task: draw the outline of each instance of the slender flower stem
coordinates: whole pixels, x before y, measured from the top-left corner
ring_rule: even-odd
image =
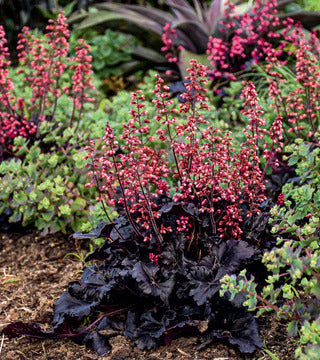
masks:
[[[94,164],[93,159],[91,159],[92,161],[93,175],[95,179],[97,185],[97,189],[98,191],[101,204],[102,204],[103,210],[110,224],[112,223],[112,219],[111,219],[107,210],[105,204],[103,200],[103,198],[99,185],[99,181],[97,176],[95,173],[94,168]],[[123,241],[124,239],[120,232],[117,228],[116,225],[114,228],[118,235]]]
[[[131,226],[138,237],[143,237],[141,233],[137,228],[130,214],[130,213],[126,199],[125,191],[121,180],[119,175],[117,162],[116,161],[114,153],[110,144],[110,150],[111,148],[113,162],[115,169],[115,174],[117,178],[121,191],[123,197],[123,201],[126,214]]]

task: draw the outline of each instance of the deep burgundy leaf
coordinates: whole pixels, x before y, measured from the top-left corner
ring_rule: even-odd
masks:
[[[54,305],[53,325],[55,329],[61,326],[66,322],[73,325],[75,323],[81,322],[85,317],[90,315],[91,311],[97,306],[99,305],[99,302],[94,302],[90,303],[76,298],[70,295],[69,291],[65,291],[60,298]]]
[[[123,320],[118,318],[119,317],[110,317],[112,316],[103,318],[97,327],[97,331],[108,330],[114,330],[114,331],[119,333],[123,331],[125,327],[125,324]]]
[[[202,305],[213,297],[218,291],[220,287],[220,281],[215,279],[215,274],[209,267],[209,269],[203,266],[197,266],[190,274],[188,277],[193,287],[190,291],[189,295],[192,296],[195,301],[198,305]]]
[[[206,15],[207,19],[207,24],[209,33],[212,34],[218,22],[218,21],[222,14],[222,0],[213,0],[208,10]]]
[[[91,348],[96,351],[99,355],[100,356],[104,356],[111,352],[111,348],[112,348],[110,344],[107,336],[99,334],[96,330],[91,332],[87,332],[83,338],[83,341],[85,345],[89,348]]]
[[[151,350],[151,349],[156,347],[157,345],[156,341],[149,335],[140,335],[139,338],[136,339],[136,343],[137,345],[140,350]]]
[[[242,260],[247,259],[253,256],[256,250],[245,241],[229,240],[224,242],[218,247],[216,247],[216,252],[219,263],[226,268],[228,273],[231,273],[238,269]]]
[[[139,287],[144,293],[148,295],[152,295],[158,297],[168,306],[170,296],[175,284],[174,277],[172,277],[166,280],[161,282],[157,280],[157,275],[159,268],[152,264],[145,264],[141,262],[137,262],[134,268],[132,273],[132,277],[136,279]]]
[[[14,322],[6,326],[1,332],[1,334],[3,334],[9,338],[10,339],[24,335],[27,336],[38,338],[51,338],[55,337],[53,332],[45,332],[35,323],[31,323],[27,324],[20,321],[18,322]]]
[[[206,52],[207,46],[209,39],[209,33],[206,29],[201,23],[188,20],[190,21],[181,21],[175,25],[175,29],[176,29],[187,35],[188,35],[189,39],[196,48],[196,54],[203,54]]]
[[[221,301],[219,306],[217,306],[214,316],[214,321],[216,330],[210,335],[217,338],[227,338],[230,343],[238,346],[240,351],[246,353],[251,353],[258,347],[264,346],[263,344],[258,331],[258,325],[252,314],[251,314],[244,308],[237,308],[231,305],[229,302]]]

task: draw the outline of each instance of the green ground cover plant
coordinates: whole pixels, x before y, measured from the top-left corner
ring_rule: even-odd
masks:
[[[137,77],[140,81],[141,77],[137,71],[136,64],[131,55],[136,51],[136,49],[139,45],[138,40],[132,35],[113,31],[107,28],[103,34],[96,30],[88,29],[86,30],[73,32],[73,37],[76,38],[80,37],[85,39],[87,43],[91,46],[91,54],[93,59],[92,66],[95,76],[101,80],[102,84],[99,88],[106,94],[115,94],[119,91],[129,87],[131,83],[138,82]],[[132,76],[135,80],[129,80],[128,75]],[[136,75],[131,74],[134,73],[136,68]]]

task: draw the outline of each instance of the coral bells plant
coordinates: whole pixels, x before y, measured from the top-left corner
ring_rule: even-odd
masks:
[[[267,227],[270,207],[264,193],[264,172],[259,168],[258,145],[271,135],[265,128],[253,83],[246,84],[243,94],[250,125],[245,130],[246,140],[236,152],[231,135],[209,125],[201,113],[211,110],[206,102],[206,68],[192,59],[186,85],[185,102],[176,107],[162,79],[156,75],[154,94],[154,105],[157,111],[154,121],[160,123],[155,135],[150,132],[150,120],[144,104],[144,96],[140,91],[131,95],[131,119],[123,125],[123,133],[118,139],[110,125],[106,123],[104,141],[104,155],[97,156],[94,142],[90,144],[86,158],[91,169],[92,181],[87,187],[99,186],[99,201],[115,208],[118,214],[112,221],[106,211],[106,220],[89,234],[77,232],[73,236],[78,239],[105,238],[105,244],[86,257],[87,265],[81,281],[73,282],[54,306],[53,331],[46,332],[32,324],[12,323],[2,331],[9,337],[27,335],[39,338],[77,338],[103,355],[110,351],[109,335],[102,335],[101,330],[113,330],[112,334],[120,333],[135,341],[139,349],[150,349],[162,341],[169,343],[174,336],[184,333],[200,335],[204,344],[209,344],[216,339],[226,338],[242,352],[251,353],[262,344],[254,317],[242,307],[242,297],[229,301],[227,297],[219,298],[220,280],[225,275],[237,274],[245,268],[251,275],[262,276],[265,271],[261,264],[262,253],[274,240]],[[274,148],[278,147],[277,139],[282,136],[275,123],[272,141]],[[167,146],[167,151],[152,144],[159,139]],[[270,156],[266,147],[265,157]]]
[[[246,97],[244,114],[248,115],[250,124],[244,131],[247,139],[242,145],[239,154],[234,148],[230,131],[224,134],[211,125],[202,130],[203,125],[208,125],[208,121],[199,113],[200,109],[210,110],[207,103],[205,86],[207,83],[205,67],[192,60],[186,85],[187,92],[181,96],[187,101],[180,105],[178,110],[174,108],[167,86],[163,84],[163,80],[156,75],[155,95],[154,104],[158,114],[155,119],[160,125],[157,134],[158,139],[169,144],[171,155],[163,150],[158,150],[151,144],[156,139],[154,135],[149,133],[149,120],[143,104],[144,97],[141,93],[132,94],[131,104],[135,106],[131,111],[132,118],[128,124],[123,124],[123,134],[119,138],[126,143],[121,147],[110,126],[106,124],[105,144],[106,154],[100,158],[93,159],[95,176],[106,181],[100,190],[107,195],[102,195],[100,200],[107,198],[107,203],[113,205],[117,202],[123,205],[127,216],[137,236],[142,236],[140,228],[147,229],[161,242],[161,233],[168,231],[157,224],[158,212],[158,205],[153,200],[163,196],[172,197],[173,201],[184,205],[192,203],[200,213],[210,215],[210,224],[214,234],[218,234],[225,239],[233,238],[240,239],[242,231],[240,225],[243,220],[242,206],[247,206],[247,217],[259,212],[259,205],[265,200],[263,174],[259,167],[258,144],[268,134],[272,142],[272,148],[265,151],[265,156],[269,158],[277,142],[282,139],[281,126],[277,120],[269,132],[264,127],[264,121],[261,117],[262,113],[254,86],[250,81],[244,88],[243,96]],[[177,179],[175,189],[171,189],[167,179],[170,174]],[[175,169],[168,169],[168,156],[173,156]],[[186,119],[183,123],[177,123],[177,115]],[[120,198],[115,195],[115,190],[118,185],[120,190]],[[134,213],[138,214],[137,223],[132,218]],[[88,157],[95,153],[92,146]]]
[[[60,14],[56,22],[49,20],[49,25],[45,28],[48,32],[45,36],[45,41],[30,34],[29,29],[25,27],[20,35],[17,49],[20,50],[19,57],[19,63],[23,68],[18,71],[25,74],[24,81],[31,87],[33,96],[30,100],[31,105],[28,110],[36,110],[38,119],[37,137],[40,135],[39,124],[45,120],[45,108],[49,105],[54,104],[52,116],[54,115],[57,100],[61,94],[59,87],[59,79],[67,66],[66,62],[62,60],[67,56],[69,45],[68,40],[69,34],[67,27],[65,15]],[[49,98],[52,94],[52,99]]]
[[[252,68],[254,64],[263,63],[271,49],[276,49],[279,53],[288,58],[292,55],[292,46],[297,46],[301,38],[305,37],[301,24],[288,17],[285,19],[280,19],[278,13],[276,0],[264,1],[255,1],[250,11],[240,16],[235,11],[235,6],[229,1],[225,9],[224,19],[219,22],[221,36],[217,37],[210,37],[207,50],[208,58],[212,65],[211,75],[216,82],[220,79],[237,80],[238,76],[249,67]],[[290,44],[291,49],[286,45]]]
[[[294,81],[285,75],[287,68],[287,61],[281,60],[281,52],[274,50],[270,51],[267,58],[268,62],[266,66],[265,73],[269,87],[269,98],[268,105],[276,110],[277,117],[284,125],[284,136],[289,143],[293,143],[293,138],[306,138],[313,142],[318,143],[318,139],[315,135],[319,128],[319,121],[318,112],[320,108],[318,99],[319,95],[319,79],[320,74],[319,67],[319,54],[318,41],[315,33],[312,33],[310,42],[302,38],[298,43],[298,47],[295,53],[295,66]]]
[[[19,65],[15,77],[21,73],[23,88],[31,88],[31,96],[17,98],[15,94],[23,90],[16,88],[9,75],[11,70],[8,50],[5,46],[6,41],[4,31],[2,27],[0,33],[0,61],[1,91],[1,136],[0,141],[3,145],[0,152],[0,158],[4,158],[7,151],[12,147],[13,139],[19,135],[39,139],[41,124],[46,120],[53,121],[56,112],[58,100],[65,94],[69,95],[74,109],[70,112],[69,125],[70,127],[75,119],[75,109],[79,109],[77,120],[79,124],[84,102],[93,101],[86,93],[93,89],[92,78],[90,48],[84,41],[80,39],[74,58],[69,59],[69,31],[63,11],[56,20],[50,20],[46,28],[47,32],[44,36],[37,36],[25,26],[20,34],[17,48],[19,60]],[[65,86],[64,73],[69,71],[74,73],[71,85]]]
[[[6,46],[5,32],[2,26],[0,26],[0,160],[4,151],[12,146],[14,137],[21,136],[26,137],[33,134],[36,130],[36,128],[33,122],[28,122],[26,117],[23,114],[23,110],[24,104],[23,99],[16,99],[13,93],[14,86],[9,76],[9,68],[11,64],[9,57],[10,55]]]

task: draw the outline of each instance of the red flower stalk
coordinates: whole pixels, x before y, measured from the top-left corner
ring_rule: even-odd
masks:
[[[95,87],[92,82],[94,78],[91,76],[93,73],[91,62],[92,62],[92,56],[88,54],[90,54],[92,48],[82,39],[78,39],[78,45],[76,48],[76,56],[71,60],[77,63],[69,68],[74,69],[74,74],[72,78],[72,83],[71,87],[65,89],[66,93],[73,92],[73,109],[72,114],[70,120],[70,127],[74,119],[76,108],[79,109],[79,113],[77,121],[77,124],[79,124],[81,117],[84,103],[94,101],[94,99],[89,97],[86,91],[90,89],[94,89]]]
[[[270,49],[267,59],[269,63],[266,68],[269,75],[268,81],[269,83],[269,94],[272,101],[270,107],[276,107],[278,123],[274,123],[272,130],[280,127],[282,121],[284,125],[284,132],[288,141],[292,141],[289,133],[294,133],[295,137],[305,138],[306,136],[312,139],[316,142],[318,141],[314,135],[319,125],[319,120],[318,113],[320,108],[318,100],[320,93],[320,82],[319,55],[316,47],[314,47],[312,41],[310,42],[303,38],[296,43],[298,49],[295,53],[296,61],[296,76],[294,85],[290,84],[287,79],[284,78],[280,69],[287,64],[283,61],[279,61],[279,56],[281,56],[281,52]]]
[[[241,147],[240,153],[235,150],[230,133],[223,134],[212,126],[200,130],[207,122],[199,110],[209,111],[205,86],[207,82],[206,68],[192,59],[186,84],[187,92],[182,96],[187,101],[175,109],[167,87],[160,78],[156,76],[154,105],[158,114],[155,118],[159,123],[158,140],[167,142],[172,153],[176,169],[172,171],[168,168],[167,153],[150,146],[155,139],[149,132],[149,120],[143,104],[144,96],[139,92],[133,94],[131,103],[134,107],[130,112],[132,118],[127,124],[123,124],[123,134],[119,138],[125,144],[120,146],[109,124],[107,122],[104,140],[105,155],[95,160],[93,145],[89,149],[88,157],[93,161],[92,171],[104,184],[101,189],[105,194],[99,198],[106,198],[109,204],[116,205],[115,188],[120,186],[120,197],[117,201],[123,205],[127,218],[138,236],[144,235],[145,242],[156,238],[158,244],[162,243],[162,235],[173,230],[160,224],[158,220],[160,216],[155,199],[160,196],[172,196],[173,200],[184,204],[193,203],[201,213],[209,214],[213,233],[218,233],[225,238],[240,238],[241,234],[240,224],[243,219],[241,206],[247,206],[248,216],[259,211],[258,207],[265,198],[263,194],[264,187],[262,179],[263,175],[259,168],[258,143],[268,133],[264,128],[264,122],[256,93],[252,83],[248,84],[244,92],[250,124],[246,130],[247,140]],[[191,219],[185,216],[179,216],[176,230],[190,233]],[[180,179],[174,191],[170,188],[168,175],[172,173]],[[176,116],[185,120],[177,122]],[[95,185],[93,181],[89,186]]]
[[[22,106],[21,99],[18,99],[18,105],[14,95],[13,96],[14,86],[9,76],[9,72],[8,67],[12,64],[8,59],[10,55],[8,49],[5,45],[7,41],[5,38],[5,33],[2,26],[0,26],[0,159],[2,159],[4,155],[12,146],[14,138],[18,136],[27,137],[36,131],[35,126],[32,122],[28,122],[23,115],[23,110],[20,117],[16,111],[18,106],[19,106],[20,111]]]
[[[114,189],[116,185],[120,186],[121,196],[118,201],[124,206],[125,212],[136,234],[140,237],[142,236],[139,228],[143,228],[147,230],[152,229],[154,234],[159,242],[163,241],[161,233],[165,232],[165,229],[159,230],[155,219],[159,217],[153,199],[167,192],[169,187],[162,179],[167,177],[169,170],[167,166],[167,154],[162,150],[156,150],[147,145],[155,139],[149,136],[149,126],[150,120],[146,118],[147,112],[143,109],[145,105],[141,102],[145,98],[139,92],[132,94],[131,105],[136,107],[130,111],[132,118],[127,124],[123,124],[123,135],[120,136],[124,143],[120,148],[122,153],[118,154],[119,146],[113,132],[108,123],[106,125],[105,138],[105,152],[104,156],[98,159],[94,159],[95,168],[92,170],[99,174],[100,178],[105,180],[105,184],[102,190],[107,192],[106,196],[109,204],[115,204]],[[138,213],[136,224],[132,218],[131,213]],[[89,156],[93,156],[93,150],[92,148]],[[151,193],[152,188],[155,190]]]
[[[14,111],[14,106],[12,106],[12,101],[14,101],[14,97],[12,97],[12,92],[14,88],[13,84],[9,76],[9,72],[8,68],[11,63],[8,59],[10,55],[8,49],[5,45],[7,41],[5,37],[5,33],[3,27],[4,26],[0,26],[0,98],[1,102],[0,105],[2,111],[6,111],[7,114],[13,115]]]
[[[66,58],[69,47],[68,39],[69,35],[68,25],[66,23],[66,18],[63,11],[56,21],[49,19],[49,24],[46,28],[49,32],[45,35],[46,39],[44,42],[30,34],[28,28],[24,28],[19,40],[18,47],[20,51],[19,60],[21,66],[26,69],[28,64],[28,70],[20,70],[26,74],[25,81],[30,84],[33,91],[33,97],[30,99],[31,105],[28,110],[37,110],[38,122],[37,137],[39,137],[39,132],[40,124],[45,118],[45,109],[53,104],[52,116],[54,115],[57,101],[61,94],[59,87],[59,79],[66,68]]]
[[[184,50],[182,46],[178,46],[175,42],[177,38],[176,31],[172,27],[171,23],[166,23],[164,27],[163,28],[162,40],[165,46],[161,47],[161,51],[166,52],[166,53],[165,57],[169,60],[168,61],[172,63],[179,64],[178,53],[178,51]]]

